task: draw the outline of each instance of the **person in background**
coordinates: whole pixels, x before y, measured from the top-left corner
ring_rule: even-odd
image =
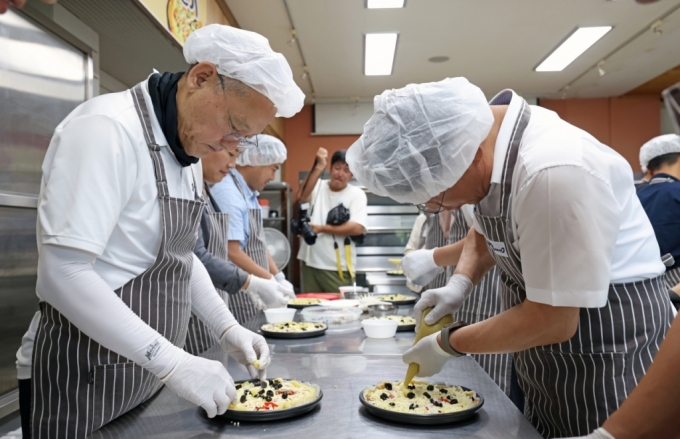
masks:
[[[288,300],[295,297],[293,287],[285,278],[284,274],[278,270],[266,246],[263,225],[262,211],[257,198],[259,194],[269,182],[274,180],[275,174],[280,168],[287,156],[285,145],[278,139],[272,136],[261,134],[256,137],[257,147],[242,152],[237,159],[235,169],[230,170],[229,175],[219,183],[213,186],[212,193],[213,198],[221,210],[229,215],[228,252],[229,259],[240,268],[251,275],[264,279],[272,279],[278,283],[279,298],[270,306],[285,307]],[[241,325],[254,317],[259,309],[265,309],[268,305],[257,295],[243,290],[230,298],[230,308]]]
[[[672,291],[671,297],[676,307],[680,307],[680,252],[680,136],[676,134],[666,134],[653,139],[642,146],[640,154],[642,167],[653,175],[648,184],[637,192],[639,199],[649,218],[654,230],[660,249],[662,257],[669,254],[674,258],[674,265],[667,266],[665,274],[666,283]]]
[[[217,291],[227,305],[229,295],[235,295],[241,290],[250,295],[256,295],[268,307],[279,306],[288,300],[277,281],[273,279],[265,279],[245,272],[228,259],[228,251],[229,213],[222,213],[211,193],[211,187],[224,179],[235,166],[237,158],[242,151],[240,147],[233,151],[225,150],[211,153],[201,160],[204,181],[203,190],[206,207],[203,211],[194,252],[209,273],[211,280]],[[185,348],[187,352],[197,355],[205,351],[215,344],[217,340],[204,322],[192,313]]]
[[[639,155],[639,160],[641,169],[644,174],[642,178],[634,182],[635,187],[637,191],[648,185],[653,175],[653,173],[648,169],[647,165],[650,159],[649,155],[649,151],[653,144],[653,138],[652,141],[647,142],[640,148]]]
[[[467,354],[512,353],[518,378],[525,395],[525,415],[545,438],[581,435],[595,430],[621,404],[647,371],[674,317],[662,275],[665,271],[651,225],[634,191],[632,169],[624,158],[585,132],[560,119],[554,112],[529,104],[510,89],[500,92],[488,104],[482,91],[463,78],[449,78],[436,83],[412,84],[400,90],[388,90],[374,100],[375,112],[346,156],[357,179],[373,193],[417,205],[425,212],[457,209],[466,204],[475,204],[474,228],[470,228],[448,292],[424,292],[414,310],[418,326],[423,308],[433,308],[423,320],[427,325],[456,312],[490,268],[497,264],[501,279],[502,312],[476,324],[457,322],[421,340],[402,355],[403,363],[419,363],[419,376],[431,376],[441,371],[447,359]]]
[[[327,151],[320,147],[316,155],[314,168],[298,191],[298,203],[311,203],[309,212],[310,225],[317,235],[316,244],[310,245],[301,240],[298,258],[301,263],[303,292],[337,292],[340,286],[352,285],[356,263],[356,245],[349,237],[364,234],[366,230],[367,216],[367,196],[361,188],[349,184],[352,175],[345,160],[345,150],[336,151],[331,158],[330,180],[319,179],[327,164]],[[349,221],[339,225],[329,225],[327,219],[330,211],[340,205],[349,210]]]

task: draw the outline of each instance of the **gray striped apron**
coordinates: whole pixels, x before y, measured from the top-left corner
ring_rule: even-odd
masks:
[[[462,321],[472,324],[482,321],[501,313],[503,310],[501,302],[500,285],[500,280],[497,267],[493,267],[473,290],[454,317],[456,321]],[[473,354],[471,355],[509,397],[510,393],[511,358],[510,354]],[[454,243],[466,237],[469,229],[461,209],[453,212],[454,220],[451,227],[450,241]]]
[[[162,382],[152,374],[126,358],[108,349],[89,338],[48,303],[40,302],[41,318],[34,345],[32,385],[32,437],[37,438],[83,438],[152,397],[162,386]],[[131,91],[154,166],[161,216],[161,243],[156,260],[147,270],[115,291],[122,301],[151,327],[178,347],[184,346],[191,310],[190,279],[197,228],[204,203],[197,193],[195,200],[175,198],[169,195],[160,146],[156,144],[142,90],[142,84],[138,84]]]
[[[642,378],[661,344],[672,319],[671,307],[663,277],[652,279],[631,283],[610,285],[607,305],[601,308],[581,308],[578,330],[572,339],[562,343],[537,347],[518,352],[513,355],[519,382],[525,394],[525,416],[545,438],[586,435],[597,428],[614,412]],[[503,310],[523,303],[526,296],[520,255],[513,246],[513,235],[511,229],[511,190],[512,178],[523,133],[530,119],[530,107],[524,102],[511,138],[500,184],[492,184],[491,190],[500,192],[500,216],[484,216],[476,205],[475,214],[500,272]],[[502,256],[493,251],[492,242],[505,244],[506,254]]]
[[[438,214],[430,214],[426,221],[427,233],[425,239],[425,249],[431,249],[446,246],[448,243],[442,231]],[[429,283],[425,287],[422,291],[439,288],[445,286],[448,279],[446,270],[438,275]]]
[[[204,190],[210,201],[206,203],[206,213],[208,217],[210,232],[210,238],[207,245],[206,250],[216,257],[226,261],[228,258],[227,248],[228,242],[229,220],[229,214],[221,212],[212,197],[209,188],[205,185]],[[189,327],[184,350],[193,355],[198,355],[204,352],[216,344],[219,341],[206,324],[201,321],[196,315],[192,313],[189,323]],[[217,292],[227,305],[229,298],[227,292],[216,288]]]
[[[261,209],[257,208],[249,209],[249,223],[250,233],[244,251],[255,263],[266,270],[269,270],[268,255],[264,234]],[[254,305],[248,296],[244,291],[240,291],[232,296],[230,308],[234,316],[241,325],[244,324],[257,315],[259,311]],[[237,188],[243,197],[247,200],[245,193],[238,179],[230,172],[231,179],[233,178]]]

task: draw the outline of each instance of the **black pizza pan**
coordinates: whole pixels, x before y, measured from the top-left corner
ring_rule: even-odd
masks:
[[[287,332],[274,332],[265,330],[261,326],[260,331],[262,335],[269,338],[288,339],[298,339],[311,338],[321,336],[325,334],[327,330],[327,327],[325,328],[313,331]]]
[[[409,296],[412,297],[406,300],[390,300],[382,298],[382,296],[375,296],[373,297],[381,301],[393,304],[398,306],[403,305],[409,305],[413,304],[418,300],[418,296]]]
[[[288,308],[292,308],[296,309],[301,310],[308,307],[317,306],[323,306],[324,304],[324,302],[319,302],[321,303],[311,304],[292,304],[288,303],[287,306]]]
[[[463,421],[475,415],[478,410],[484,405],[484,398],[479,393],[475,392],[480,401],[476,406],[458,412],[442,414],[423,414],[395,412],[380,408],[367,401],[364,396],[365,389],[360,392],[359,397],[361,404],[365,406],[368,412],[380,418],[393,422],[418,425],[437,425],[446,424]],[[463,386],[457,386],[466,391],[473,391]]]
[[[402,332],[415,331],[415,324],[406,324],[404,325],[399,325],[397,329],[397,332]]]
[[[323,393],[320,388],[316,387],[318,391],[318,395],[314,400],[304,404],[286,409],[276,410],[246,411],[228,409],[221,417],[233,421],[257,422],[282,420],[296,417],[307,413],[313,410],[320,404],[323,397]],[[235,384],[240,384],[248,382],[259,382],[259,379],[246,380],[236,381]]]

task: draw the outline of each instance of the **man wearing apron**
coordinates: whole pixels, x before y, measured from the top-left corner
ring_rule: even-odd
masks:
[[[288,154],[284,145],[278,138],[267,135],[257,135],[258,148],[244,151],[237,159],[236,166],[222,182],[214,186],[212,193],[217,203],[223,211],[229,213],[230,223],[228,251],[229,257],[236,265],[252,275],[265,279],[278,286],[279,300],[267,302],[248,291],[244,290],[233,295],[230,299],[230,308],[239,322],[243,324],[255,316],[259,310],[271,307],[285,307],[288,300],[295,297],[292,287],[275,265],[267,248],[264,235],[262,212],[257,199],[258,195],[273,178]]]
[[[641,152],[645,150],[643,167],[647,168],[653,175],[648,185],[638,191],[638,196],[653,226],[662,256],[671,255],[674,259],[674,263],[666,268],[665,277],[668,288],[672,290],[671,296],[676,306],[680,306],[680,251],[680,136],[676,134],[667,134],[655,138],[643,145]]]
[[[467,236],[462,254],[451,282],[457,281],[457,291],[428,298],[426,292],[416,308],[416,316],[424,306],[435,306],[425,322],[432,325],[437,317],[454,312],[492,266],[498,265],[502,282],[503,313],[469,326],[460,321],[422,340],[402,356],[405,363],[418,362],[421,376],[437,374],[449,358],[467,353],[512,352],[520,384],[526,396],[525,415],[545,438],[585,434],[599,427],[640,381],[662,342],[673,315],[662,275],[664,270],[652,228],[636,196],[631,167],[620,155],[546,109],[531,106],[510,90],[503,91],[487,105],[483,93],[462,77],[429,84],[409,85],[405,89],[387,91],[375,99],[376,109],[361,138],[350,148],[352,169],[359,181],[371,191],[404,202],[421,203],[421,210],[459,209],[463,204],[475,204],[475,230]]]
[[[228,304],[228,296],[237,294],[241,289],[250,294],[256,294],[264,304],[272,304],[286,299],[280,291],[280,285],[273,280],[260,278],[249,274],[236,266],[233,262],[229,261],[227,253],[229,225],[229,214],[221,211],[210,190],[213,185],[221,181],[234,167],[241,148],[234,151],[224,150],[210,154],[201,160],[204,180],[203,192],[206,204],[198,231],[198,237],[194,252],[209,273],[212,283],[224,301]],[[192,314],[190,321],[185,348],[187,352],[198,355],[219,342],[209,329],[197,316]]]
[[[451,277],[460,256],[464,241],[473,223],[473,206],[466,205],[452,212],[453,220],[450,227],[449,245],[438,248],[431,251],[424,250],[412,253],[401,260],[406,277],[421,277],[434,270],[438,266],[435,260],[446,266],[447,276]],[[470,295],[462,304],[460,308],[454,315],[456,321],[464,321],[470,324],[485,320],[502,312],[500,289],[500,279],[497,273],[497,267],[494,267],[474,289]],[[501,388],[520,408],[524,404],[520,388],[513,389],[511,383],[511,358],[509,354],[473,354],[472,356]],[[438,257],[433,256],[436,251]],[[514,395],[510,390],[515,390]]]
[[[39,255],[37,291],[40,301],[35,338],[28,333],[18,357],[20,370],[31,370],[30,413],[22,413],[22,421],[30,419],[31,432],[25,431],[23,436],[83,438],[152,397],[164,384],[178,395],[204,408],[210,418],[224,412],[236,394],[233,382],[222,363],[190,355],[183,350],[192,311],[208,325],[223,349],[257,376],[263,376],[270,354],[265,339],[239,326],[218,294],[203,266],[192,252],[204,202],[199,190],[202,180],[198,159],[213,151],[253,145],[248,138],[266,127],[277,112],[290,117],[302,107],[303,96],[294,83],[289,67],[261,36],[227,26],[211,25],[194,32],[184,45],[185,57],[191,66],[186,73],[155,74],[128,91],[97,97],[82,104],[57,127],[44,162],[37,223]],[[268,75],[247,74],[254,71],[268,71]],[[259,359],[259,372],[252,365]],[[32,361],[22,361],[32,353]]]

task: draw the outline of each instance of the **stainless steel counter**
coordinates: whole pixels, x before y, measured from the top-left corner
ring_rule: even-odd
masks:
[[[93,434],[92,438],[161,438],[166,439],[183,438],[280,438],[291,437],[315,439],[320,438],[391,438],[398,437],[421,438],[461,438],[492,439],[507,438],[540,439],[541,437],[499,388],[472,358],[464,357],[450,361],[442,372],[431,379],[475,388],[485,399],[485,405],[473,418],[462,423],[445,426],[427,427],[388,423],[367,413],[358,400],[359,392],[366,387],[386,379],[398,380],[403,378],[406,368],[398,357],[387,355],[352,355],[346,354],[326,355],[277,354],[269,370],[269,377],[293,377],[319,384],[324,394],[321,407],[306,415],[290,420],[256,424],[243,422],[236,426],[221,418],[207,419],[203,410],[180,398],[165,388],[156,397]],[[248,378],[246,371],[232,359],[227,366],[235,380]],[[213,349],[207,356],[226,362],[227,355]]]

